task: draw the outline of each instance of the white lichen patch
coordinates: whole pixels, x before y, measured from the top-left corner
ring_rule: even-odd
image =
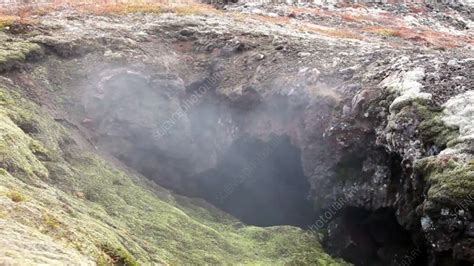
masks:
[[[432,230],[434,225],[432,220],[429,216],[425,216],[420,219],[421,226],[423,231],[426,232]]]
[[[468,91],[464,93],[456,96],[447,101],[444,105],[444,114],[443,121],[449,126],[454,126],[459,127],[459,141],[474,140],[474,91]]]
[[[425,75],[424,68],[418,67],[410,71],[403,71],[395,72],[382,81],[380,85],[385,88],[394,93],[398,93],[399,95],[392,103],[390,106],[390,111],[398,110],[405,105],[410,102],[417,99],[426,100],[430,100],[432,96],[431,93],[421,92],[422,87],[421,80]]]

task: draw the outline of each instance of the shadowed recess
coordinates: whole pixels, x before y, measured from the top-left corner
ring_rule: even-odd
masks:
[[[308,225],[314,221],[314,214],[310,202],[307,198],[309,185],[303,173],[300,150],[291,144],[289,138],[285,136],[274,136],[267,142],[248,136],[237,139],[220,159],[217,167],[200,174],[195,177],[201,188],[202,196],[222,209],[232,214],[246,223],[263,226],[288,224],[302,226]]]

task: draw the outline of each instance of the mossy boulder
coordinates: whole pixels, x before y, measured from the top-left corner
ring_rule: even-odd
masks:
[[[419,124],[420,136],[422,140],[426,143],[430,143],[435,145],[441,149],[443,149],[448,146],[452,145],[455,140],[459,135],[459,129],[456,127],[447,125],[443,120],[443,109],[434,107],[425,102],[414,102],[413,104],[421,118],[422,122]]]
[[[408,102],[396,112],[392,113],[388,118],[387,133],[386,137],[393,148],[404,152],[406,157],[420,158],[431,155],[437,154],[447,147],[454,145],[459,135],[459,129],[455,126],[446,124],[443,119],[444,116],[442,107],[437,107],[429,101],[420,99],[416,99]]]
[[[0,72],[5,71],[17,66],[21,63],[29,59],[33,59],[39,57],[43,54],[43,50],[41,46],[35,43],[24,41],[17,41],[9,39],[2,35],[0,35]]]
[[[462,201],[469,198],[474,190],[474,165],[468,160],[451,155],[439,155],[441,156],[424,158],[416,163],[416,170],[418,174],[422,176],[427,184],[428,189],[426,194],[427,200],[438,204],[441,206],[456,207]]]

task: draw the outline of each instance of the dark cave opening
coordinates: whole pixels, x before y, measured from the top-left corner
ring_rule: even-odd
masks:
[[[450,251],[439,252],[435,252],[435,259],[433,262],[434,265],[447,266],[471,266],[474,265],[470,262],[466,260],[459,259],[455,259],[453,255],[453,251],[449,250]]]
[[[395,213],[392,208],[382,208],[375,211],[369,211],[359,208],[350,207],[344,209],[339,217],[329,226],[327,235],[324,242],[325,248],[334,254],[356,265],[427,265],[427,257],[426,250],[422,243],[415,243],[412,233],[404,229],[398,222],[396,218]]]
[[[94,122],[92,126],[98,145],[126,164],[164,187],[186,196],[202,198],[245,223],[259,226],[290,225],[304,227],[314,222],[315,214],[311,202],[308,198],[310,186],[304,174],[300,151],[286,135],[274,135],[264,138],[246,134],[234,138],[231,133],[221,134],[226,130],[221,121],[226,117],[230,117],[235,112],[227,107],[220,109],[219,100],[210,95],[193,105],[186,116],[179,117],[174,115],[182,103],[181,93],[185,92],[176,80],[160,77],[153,80],[146,80],[145,76],[127,72],[106,76],[101,85],[100,92],[87,94],[84,102],[88,115]],[[162,137],[156,135],[156,130],[167,123],[171,124],[168,132]]]
[[[307,179],[303,173],[300,150],[291,144],[290,139],[286,136],[273,136],[267,142],[253,137],[247,136],[235,140],[227,151],[220,159],[216,167],[194,177],[200,188],[201,196],[223,210],[233,215],[248,224],[261,226],[286,225],[306,226],[312,223],[315,217],[311,202],[308,198],[309,186]]]

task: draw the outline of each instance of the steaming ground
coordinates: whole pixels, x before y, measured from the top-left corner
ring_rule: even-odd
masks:
[[[0,250],[0,263],[91,264],[303,264],[314,265],[353,264],[457,264],[472,263],[472,202],[465,204],[472,193],[472,141],[469,134],[473,67],[471,6],[427,6],[331,7],[327,9],[281,6],[235,5],[211,14],[127,14],[98,16],[67,10],[41,17],[37,24],[26,27],[14,26],[0,33],[0,68],[3,74],[0,83],[0,159],[0,219],[5,249]],[[409,32],[410,26],[429,31]]]

